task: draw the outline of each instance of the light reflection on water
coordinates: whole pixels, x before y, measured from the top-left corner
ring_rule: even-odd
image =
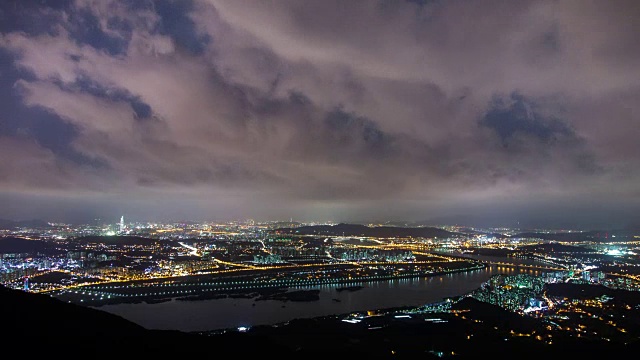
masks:
[[[98,308],[121,316],[150,329],[173,329],[185,331],[201,331],[280,323],[297,318],[306,318],[336,314],[346,314],[350,312],[372,310],[408,306],[417,306],[440,301],[447,297],[462,295],[477,288],[494,274],[515,274],[520,273],[541,275],[542,271],[500,266],[490,266],[485,269],[423,278],[404,278],[380,281],[320,285],[309,287],[292,287],[291,290],[312,289],[320,289],[320,297],[319,301],[301,302],[270,300],[257,301],[253,299],[239,298],[230,298],[194,301],[180,301],[174,300],[162,303],[152,304],[141,303],[133,304],[106,305]],[[364,286],[359,290],[352,291],[346,290],[340,291],[336,289],[351,286]]]

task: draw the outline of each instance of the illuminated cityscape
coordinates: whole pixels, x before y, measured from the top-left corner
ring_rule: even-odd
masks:
[[[505,329],[512,336],[530,336],[549,343],[557,332],[593,339],[628,343],[640,334],[640,328],[632,320],[640,308],[635,302],[640,294],[640,235],[633,232],[612,233],[551,231],[521,232],[517,229],[487,229],[456,227],[393,227],[378,225],[333,224],[243,221],[224,223],[124,223],[121,219],[113,224],[71,226],[67,224],[49,223],[40,228],[16,227],[4,230],[0,242],[0,278],[4,286],[28,292],[47,294],[62,301],[88,306],[146,302],[152,304],[178,299],[197,301],[212,300],[242,295],[249,298],[259,296],[297,297],[298,301],[313,301],[316,287],[326,285],[367,287],[367,283],[405,278],[430,278],[444,275],[471,272],[490,267],[503,269],[473,291],[439,301],[401,310],[371,309],[374,313],[351,313],[341,319],[346,322],[365,324],[372,315],[379,321],[384,316],[400,319],[404,317],[427,316],[434,313],[463,316],[454,306],[463,299],[470,298],[500,307],[508,312],[545,321],[541,329],[526,333]],[[593,297],[573,296],[563,286],[595,288]],[[416,232],[440,234],[436,237],[404,236]],[[612,297],[601,289],[632,294]]]
[[[34,358],[77,356],[116,358],[366,359],[511,358],[557,359],[624,358],[640,353],[640,58],[640,0],[521,1],[409,0],[326,1],[320,0],[2,0],[0,6],[0,314],[7,353]]]

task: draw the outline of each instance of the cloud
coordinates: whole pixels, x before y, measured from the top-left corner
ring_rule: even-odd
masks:
[[[471,203],[522,208],[530,198],[552,202],[561,198],[574,202],[585,197],[611,203],[621,199],[638,201],[638,169],[637,115],[640,53],[631,46],[639,31],[633,15],[640,15],[636,2],[566,2],[544,1],[503,2],[307,1],[232,1],[142,2],[72,1],[57,7],[27,5],[2,8],[2,16],[15,15],[18,19],[1,28],[0,47],[12,66],[1,68],[0,90],[10,98],[14,115],[0,134],[11,154],[0,177],[0,184],[9,191],[77,191],[97,199],[112,194],[118,198],[139,199],[138,212],[159,192],[177,200],[178,206],[223,214],[226,206],[238,214],[276,215],[293,212],[358,216],[390,215],[419,217]],[[44,21],[38,28],[28,24],[35,14]],[[52,136],[37,132],[46,120]],[[34,164],[43,169],[42,176],[32,170]],[[216,202],[202,203],[203,198],[216,198]]]

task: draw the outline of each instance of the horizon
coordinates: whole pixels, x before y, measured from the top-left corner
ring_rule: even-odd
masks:
[[[575,227],[567,226],[546,227],[542,226],[527,226],[517,223],[513,225],[501,224],[487,224],[468,222],[444,222],[422,221],[394,220],[383,221],[379,220],[356,220],[344,221],[336,220],[282,219],[258,220],[249,218],[225,220],[218,220],[212,219],[206,220],[170,219],[163,220],[143,219],[129,219],[125,218],[124,224],[154,224],[163,225],[188,224],[201,225],[205,224],[226,225],[232,224],[243,225],[253,224],[258,225],[281,223],[290,223],[302,226],[313,226],[360,225],[368,227],[396,227],[419,228],[423,227],[438,228],[462,228],[492,230],[519,230],[523,232],[534,231],[554,231],[558,232],[573,231],[577,232],[610,231],[636,231],[640,228],[632,226]],[[86,221],[67,222],[61,221],[51,221],[39,218],[23,219],[12,219],[0,218],[0,224],[15,223],[33,223],[42,222],[52,226],[66,225],[73,226],[105,226],[118,225],[120,222],[119,218],[112,221],[106,219],[98,218]],[[124,234],[113,234],[119,236],[128,236]]]
[[[175,1],[73,0],[61,1],[10,0],[0,3],[0,148],[0,219],[48,219],[54,222],[85,222],[95,218],[180,219],[309,219],[338,222],[403,221],[548,228],[635,228],[640,226],[640,62],[636,44],[639,34],[640,5],[634,0],[569,2],[537,0],[524,2],[408,1],[333,2],[320,0],[275,2],[203,0]]]

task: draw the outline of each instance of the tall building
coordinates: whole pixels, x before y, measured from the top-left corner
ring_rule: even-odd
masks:
[[[120,220],[119,227],[119,231],[120,233],[124,233],[125,227],[124,222],[124,218],[122,215]]]

